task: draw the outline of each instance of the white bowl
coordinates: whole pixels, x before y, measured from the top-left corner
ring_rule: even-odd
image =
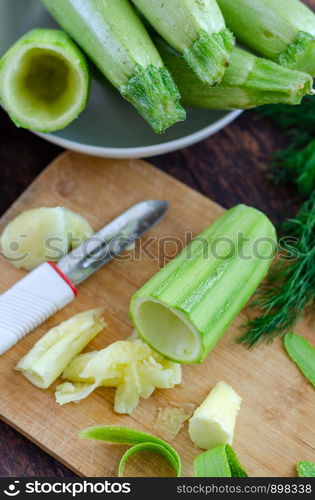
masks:
[[[214,134],[230,123],[239,115],[242,111],[217,111],[197,109],[187,109],[187,121],[176,124],[161,135],[156,135],[149,126],[130,104],[126,102],[114,88],[95,70],[88,106],[78,119],[65,129],[52,134],[37,134],[47,140],[68,149],[96,156],[116,158],[132,158],[154,156],[177,150],[189,146]],[[0,56],[20,37],[27,31],[35,27],[56,27],[55,23],[46,12],[39,0],[0,0]]]

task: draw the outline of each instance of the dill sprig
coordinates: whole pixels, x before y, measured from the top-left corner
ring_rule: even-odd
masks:
[[[303,141],[298,145],[295,141],[287,148],[279,152],[274,155],[274,163],[271,165],[270,170],[277,184],[292,183],[296,184],[299,192],[302,197],[307,198],[315,188],[315,139],[313,139],[302,148]]]
[[[270,168],[272,176],[277,184],[292,183],[296,185],[300,194],[306,198],[315,188],[315,141],[313,137],[315,126],[315,97],[307,96],[302,102],[300,106],[274,105],[265,106],[260,109],[263,115],[272,119],[278,127],[283,128],[290,140],[290,144],[287,148],[275,153],[273,162]]]
[[[309,139],[313,138],[313,135],[315,127],[315,96],[306,96],[299,106],[292,106],[283,104],[271,105],[267,105],[260,108],[260,112],[265,116],[272,119],[277,126],[288,131],[291,137],[303,135]]]
[[[293,261],[278,260],[271,271],[266,282],[257,292],[257,299],[253,302],[253,306],[257,306],[263,311],[262,315],[248,322],[246,326],[246,331],[239,340],[253,347],[260,339],[271,340],[277,335],[283,335],[293,328],[301,317],[306,309],[314,310],[315,292],[315,193],[314,190],[309,199],[303,204],[297,217],[284,222],[283,229],[291,242],[296,240],[295,257]],[[292,253],[292,248],[287,243],[287,248]]]

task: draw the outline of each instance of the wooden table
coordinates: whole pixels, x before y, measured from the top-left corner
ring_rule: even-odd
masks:
[[[288,141],[279,130],[268,120],[251,111],[245,113],[232,124],[216,135],[194,146],[174,153],[148,159],[153,164],[227,208],[241,202],[252,205],[262,210],[277,222],[294,213],[299,203],[291,187],[276,187],[266,173],[273,152],[285,145]],[[13,125],[2,110],[0,110],[0,183],[1,187],[0,206],[0,215],[6,210],[50,161],[63,150],[24,130],[18,129]],[[0,422],[0,476],[74,476],[74,474],[10,427]],[[308,0],[309,5],[315,7],[315,0]]]

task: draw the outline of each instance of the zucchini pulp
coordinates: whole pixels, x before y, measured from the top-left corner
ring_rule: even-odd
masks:
[[[44,29],[36,29],[27,33],[10,48],[0,61],[0,96],[1,102],[15,124],[22,127],[42,132],[51,132],[63,128],[73,121],[85,108],[89,94],[90,76],[87,61],[79,49],[67,34],[60,30]]]

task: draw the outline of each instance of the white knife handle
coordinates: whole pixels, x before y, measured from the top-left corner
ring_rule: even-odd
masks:
[[[10,289],[0,296],[0,355],[14,345],[22,338],[54,314],[72,301],[76,295],[75,287],[60,272],[54,264],[48,263],[44,263],[27,275]]]

